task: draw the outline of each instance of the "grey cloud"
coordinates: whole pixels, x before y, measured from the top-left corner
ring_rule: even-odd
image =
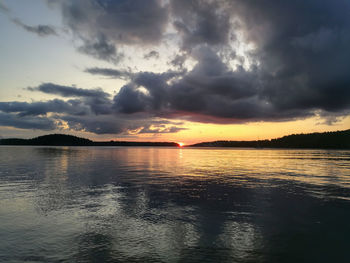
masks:
[[[28,88],[29,90],[34,91],[40,91],[49,94],[56,94],[65,97],[81,97],[81,100],[76,100],[86,107],[90,108],[93,113],[98,114],[107,114],[111,113],[112,109],[112,102],[109,97],[111,96],[101,89],[85,89],[68,86],[64,86],[51,83],[45,83],[33,88]]]
[[[33,115],[31,116],[45,115],[50,112],[59,113],[64,113],[76,115],[85,115],[89,112],[89,108],[83,105],[80,101],[72,100],[66,102],[58,99],[42,102],[0,102],[0,111],[8,113],[16,113],[20,116],[28,116]]]
[[[198,44],[221,45],[226,44],[229,38],[230,28],[230,17],[219,1],[205,1],[195,0],[191,1],[185,0],[171,0],[171,10],[175,20],[174,25],[178,32],[182,35],[183,41],[183,47],[186,49],[190,49]]]
[[[44,83],[36,87],[29,87],[28,90],[35,91],[40,91],[49,94],[54,94],[59,95],[65,97],[100,97],[105,98],[109,96],[109,94],[105,92],[101,89],[87,89],[77,88],[73,86],[67,86],[59,85],[52,83]]]
[[[12,19],[12,20],[15,24],[19,26],[28,32],[33,33],[41,37],[44,37],[52,35],[57,35],[57,33],[55,27],[47,25],[43,25],[31,26],[24,24],[23,22],[16,18],[17,19]]]
[[[199,62],[195,68],[170,88],[170,108],[175,112],[180,110],[184,116],[200,117],[200,121],[206,116],[215,122],[215,116],[220,123],[222,117],[227,118],[227,122],[258,120],[271,120],[278,121],[313,116],[318,111],[322,111],[324,115],[331,115],[337,113],[345,115],[350,106],[350,78],[348,72],[350,57],[350,16],[350,4],[344,1],[329,2],[309,1],[237,1],[215,1],[216,5],[225,5],[232,18],[238,17],[241,21],[239,26],[246,41],[254,44],[256,49],[249,54],[255,60],[259,61],[259,65],[254,67],[247,71],[239,67],[234,71],[225,70],[225,65],[221,62],[223,58],[213,56],[205,58],[191,54]],[[180,23],[177,28],[184,31],[184,43],[192,48],[202,42],[211,45],[215,44],[207,41],[192,42],[186,39],[192,37],[194,31],[187,30],[188,26]],[[188,5],[193,5],[192,1],[188,1]],[[225,38],[219,43],[224,44]],[[179,13],[179,17],[186,15]],[[184,7],[179,6],[179,11]]]
[[[247,38],[254,42],[257,47],[256,53],[260,61],[261,80],[264,85],[264,90],[260,94],[277,107],[276,111],[297,109],[308,111],[315,109],[330,111],[341,111],[349,107],[350,97],[350,78],[348,72],[350,57],[350,19],[349,15],[350,5],[347,1],[287,1],[281,2],[261,1],[254,3],[250,1],[233,1],[231,10],[236,10],[236,15],[241,17]],[[298,24],[294,23],[297,18]]]
[[[303,79],[291,79],[287,82],[275,83],[276,79],[271,80],[267,77],[257,68],[247,71],[241,67],[234,71],[228,68],[214,51],[207,47],[201,47],[194,50],[193,55],[198,62],[191,72],[180,74],[181,78],[176,78],[177,74],[159,74],[144,72],[136,74],[130,83],[124,86],[114,98],[114,108],[121,113],[147,112],[159,116],[171,118],[181,118],[193,121],[224,123],[238,123],[264,120],[269,121],[282,121],[315,116],[315,110],[320,108],[311,103],[312,95],[301,91]],[[305,95],[305,105],[301,104],[294,106],[288,104],[290,100],[287,94],[289,90],[294,91],[300,89],[299,99]],[[283,93],[266,95],[266,84],[276,85],[274,91]],[[168,79],[175,77],[174,81],[168,84]],[[327,110],[325,106],[322,110],[326,114]],[[284,91],[278,88],[284,86]],[[348,101],[348,96],[343,99]],[[145,88],[147,92],[141,90]]]
[[[92,68],[88,68],[84,71],[86,72],[95,75],[100,75],[118,79],[130,79],[133,75],[131,72],[122,70],[118,70],[109,68],[99,68],[96,67]]]
[[[171,72],[160,74],[142,72],[136,75],[131,84],[124,86],[114,98],[115,107],[119,112],[126,113],[131,113],[143,111],[150,112],[156,112],[155,114],[166,114],[166,112],[183,112],[197,114],[205,114],[228,118],[237,116],[241,114],[241,118],[249,118],[253,117],[243,110],[245,105],[251,109],[254,105],[249,98],[256,98],[256,96],[259,85],[254,73],[242,70],[234,72],[230,71],[217,55],[208,48],[201,48],[196,51],[196,57],[199,61],[192,71],[184,75],[182,74]],[[176,78],[170,85],[167,81],[172,78]],[[140,91],[140,87],[146,89],[147,93]],[[181,78],[177,80],[176,79],[180,74]]]
[[[71,31],[79,38],[84,41],[84,45],[78,50],[100,59],[109,61],[116,56],[115,45],[126,44],[138,45],[153,44],[160,41],[165,30],[168,18],[168,7],[164,6],[161,0],[151,0],[147,1],[139,0],[130,1],[126,0],[115,1],[101,0],[79,0],[75,1],[65,0],[63,1],[48,1],[55,6],[59,6],[62,12],[64,22]]]
[[[185,60],[190,57],[198,62],[192,70],[167,79],[165,75],[146,72],[133,73],[130,77],[123,71],[93,68],[86,71],[90,73],[130,80],[113,99],[113,110],[117,113],[129,114],[139,112],[144,112],[161,116],[202,116],[206,116],[212,120],[226,118],[228,122],[238,122],[256,120],[283,120],[311,116],[318,111],[329,113],[344,113],[350,106],[350,81],[349,72],[350,50],[350,4],[346,1],[336,1],[302,0],[290,1],[264,0],[258,1],[230,0],[172,0],[162,5],[161,1],[134,1],[80,0],[74,1],[55,1],[61,8],[65,24],[89,47],[101,39],[107,43],[105,59],[113,57],[115,45],[141,45],[156,44],[161,41],[167,24],[171,21],[180,34],[183,51],[170,63],[181,70]],[[230,42],[239,43],[238,34],[246,42],[241,45],[252,44],[255,48],[242,57]],[[228,59],[236,59],[242,63],[249,60],[258,62],[248,70],[239,65],[234,71],[228,65]]]
[[[82,103],[78,101],[68,101],[67,103],[57,100],[51,101],[26,103],[28,102],[0,102],[0,126],[7,126],[25,129],[34,129],[49,130],[58,129],[63,122],[68,124],[69,129],[79,131],[84,131],[99,134],[130,134],[131,131],[137,130],[137,133],[175,133],[185,129],[181,127],[182,123],[178,122],[173,122],[165,120],[153,120],[152,116],[144,114],[132,117],[124,115],[104,114],[97,116],[92,114],[87,108],[81,115],[78,111]],[[46,115],[50,112],[53,114]]]
[[[112,40],[123,43],[141,43],[139,42],[153,43],[161,39],[167,17],[167,12],[166,7],[162,7],[161,1],[155,0],[151,0],[146,2],[142,0],[129,1],[125,0],[116,1],[86,0],[80,0],[76,1],[62,1],[63,16],[68,26],[75,32],[79,34],[95,35],[103,35],[107,36]]]
[[[51,83],[45,83],[37,87],[27,88],[32,91],[40,91],[49,94],[54,94],[66,97],[78,97],[75,99],[70,99],[66,101],[58,99],[35,102],[0,102],[0,125],[30,129],[34,128],[47,130],[60,128],[63,122],[68,124],[69,129],[90,132],[98,134],[129,134],[129,131],[136,130],[143,133],[174,133],[182,130],[183,123],[164,120],[154,120],[154,114],[147,113],[147,109],[142,107],[148,104],[144,104],[144,99],[136,96],[137,102],[134,93],[128,93],[131,91],[143,96],[148,96],[134,84],[135,90],[129,87],[124,87],[125,93],[121,90],[114,100],[109,99],[109,94],[99,89],[89,90],[68,86],[64,86]],[[147,83],[150,80],[153,73],[138,73],[135,83],[153,84],[153,82]],[[159,78],[169,79],[177,74],[170,72],[168,73],[160,74]],[[129,97],[136,101],[129,102]],[[130,115],[127,113],[135,113]]]
[[[321,119],[321,121],[317,124],[328,125],[333,125],[338,123],[344,119],[345,117],[350,115],[350,110],[347,111],[342,113],[327,113],[321,112],[319,116]]]
[[[171,65],[181,70],[183,69],[183,66],[187,58],[188,57],[184,54],[181,55],[179,54],[175,56],[170,62]]]
[[[102,39],[107,44],[103,58],[107,60],[117,54],[115,45],[143,45],[156,44],[161,41],[168,21],[172,21],[180,34],[183,49],[171,63],[179,69],[183,69],[183,62],[190,57],[198,63],[189,71],[160,73],[142,72],[130,73],[113,69],[99,68],[85,69],[88,73],[117,78],[123,78],[129,81],[112,100],[102,92],[81,90],[73,87],[66,89],[54,87],[50,94],[76,97],[95,114],[114,115],[122,123],[120,116],[131,118],[136,114],[145,114],[147,121],[154,117],[174,118],[203,122],[230,123],[240,123],[252,121],[281,121],[305,118],[320,113],[322,117],[348,115],[350,107],[350,77],[349,72],[350,50],[350,3],[346,1],[297,0],[293,1],[262,0],[258,1],[238,0],[203,1],[171,0],[169,6],[162,6],[160,1],[114,1],[80,0],[76,1],[60,1],[57,5],[61,6],[65,23],[88,47]],[[233,32],[238,38],[238,30],[245,43],[256,47],[243,56],[234,50],[225,52],[232,48],[228,41],[241,41],[233,38]],[[248,69],[238,65],[234,70],[229,65],[227,59],[236,59],[258,61]],[[133,119],[137,128],[143,127],[145,133],[148,126]],[[97,133],[86,115],[85,126]],[[129,129],[130,125],[119,124],[120,130]],[[111,126],[107,126],[106,130],[118,129]],[[92,119],[98,120],[93,114]]]
[[[80,131],[85,131],[97,134],[119,134],[125,131],[124,124],[124,122],[121,122],[114,118],[110,116],[100,116],[97,118],[93,116],[84,117],[82,116],[71,116],[63,116],[62,119],[68,123],[70,129]]]
[[[166,102],[168,104],[167,91],[168,86],[167,81],[182,74],[181,72],[173,72],[169,71],[164,73],[159,74],[148,72],[140,72],[136,74],[130,84],[123,86],[119,92],[114,98],[114,107],[118,112],[125,113],[132,113],[145,111],[150,112],[163,111]],[[142,88],[146,90],[145,93]]]
[[[121,88],[119,92],[114,98],[114,106],[113,106],[116,111],[120,113],[133,113],[145,111],[149,100],[150,100],[149,96],[145,94],[141,91],[137,89],[138,88],[134,85],[126,85]]]
[[[15,114],[10,113],[6,113],[0,112],[0,126],[6,126],[24,129],[33,129],[48,130],[52,130],[56,128],[56,124],[55,124],[54,120],[44,117],[33,117],[31,116],[21,117]]]
[[[84,131],[91,132],[97,134],[138,134],[147,133],[151,134],[164,133],[175,133],[185,129],[185,128],[174,126],[177,125],[182,125],[182,123],[166,121],[160,121],[149,119],[145,119],[144,117],[138,118],[132,118],[120,116],[110,115],[107,115],[98,117],[90,116],[63,116],[62,120],[66,121],[71,129],[79,131]]]
[[[152,50],[154,51],[151,51],[148,53],[144,55],[145,60],[146,59],[155,58],[159,58],[159,52]]]
[[[107,41],[105,37],[97,37],[99,38],[93,40],[87,39],[84,40],[84,44],[82,46],[78,47],[78,51],[85,54],[89,55],[95,58],[108,61],[113,63],[116,64],[122,60],[123,58],[123,54],[119,53],[116,48],[114,44],[113,44],[109,41]]]

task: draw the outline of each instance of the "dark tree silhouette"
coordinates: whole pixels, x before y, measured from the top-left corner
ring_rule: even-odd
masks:
[[[284,137],[270,140],[244,141],[221,141],[205,142],[192,145],[190,146],[201,147],[251,147],[262,148],[260,147],[269,148],[308,148],[313,149],[317,148],[322,149],[350,149],[350,130],[343,130],[345,131],[327,132],[322,133],[300,134],[296,134],[285,136]]]
[[[53,134],[49,135],[45,135],[30,139],[16,139],[18,138],[4,139],[0,140],[0,145],[33,145],[56,146],[167,146],[178,147],[179,145],[173,142],[136,142],[120,141],[98,142],[92,141],[88,139],[78,137],[70,135],[60,134]]]

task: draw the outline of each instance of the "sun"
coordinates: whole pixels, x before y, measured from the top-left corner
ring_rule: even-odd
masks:
[[[181,147],[183,147],[185,144],[181,142],[178,142],[178,146]]]

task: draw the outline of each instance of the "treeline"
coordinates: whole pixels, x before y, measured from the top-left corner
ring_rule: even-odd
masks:
[[[58,134],[53,134],[49,135],[45,135],[30,139],[19,139],[15,138],[9,139],[0,139],[0,145],[29,145],[36,146],[34,145],[41,146],[167,146],[176,147],[179,145],[173,142],[141,142],[119,141],[113,141],[103,142],[105,141],[100,142],[74,136],[70,135]]]
[[[192,145],[190,146],[201,147],[238,147],[261,148],[289,148],[332,149],[350,149],[350,130],[346,130],[344,131],[304,134],[294,134],[275,139],[269,140],[243,141],[222,141],[204,142]],[[61,134],[51,134],[29,139],[19,139],[15,138],[11,139],[0,139],[0,145],[22,145],[55,146],[159,146],[178,147],[179,145],[174,142],[141,142],[119,141],[104,141],[100,142],[74,136]]]
[[[343,131],[329,132],[320,133],[300,134],[296,134],[290,135],[275,139],[267,140],[245,141],[221,141],[205,142],[192,145],[190,146],[201,147],[242,147],[265,148],[294,148],[327,149],[350,149],[350,130]]]

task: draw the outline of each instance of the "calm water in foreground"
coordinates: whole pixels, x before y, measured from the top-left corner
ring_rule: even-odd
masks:
[[[233,149],[126,148],[47,147],[0,147],[0,262],[233,262],[350,262],[350,151],[302,150]]]

